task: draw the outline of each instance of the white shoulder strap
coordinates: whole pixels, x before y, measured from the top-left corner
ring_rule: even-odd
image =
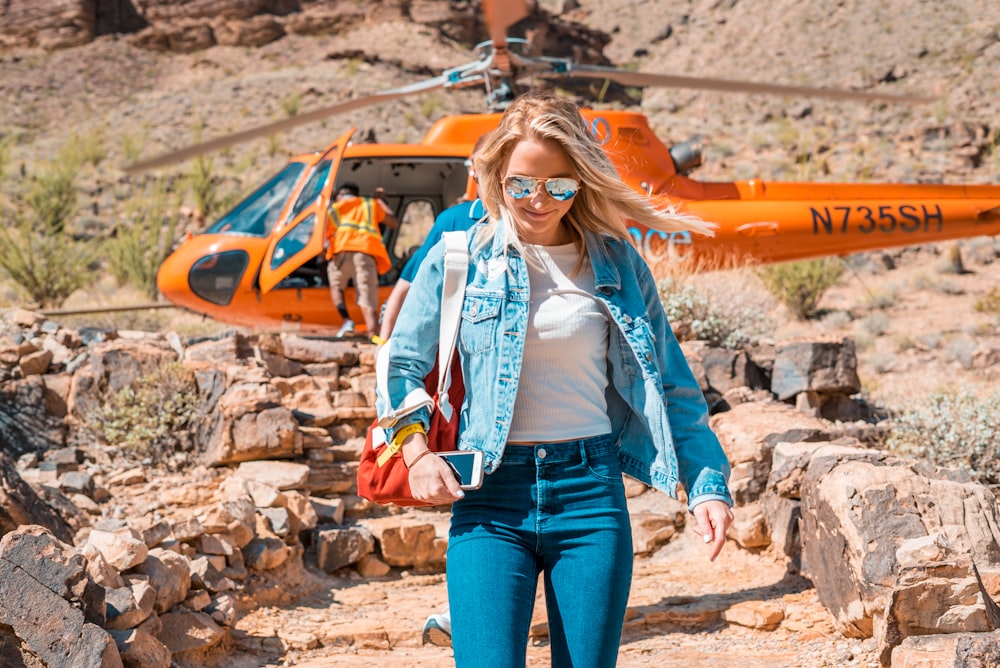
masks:
[[[451,382],[451,366],[456,346],[470,259],[468,249],[468,235],[463,231],[444,232],[445,247],[444,260],[444,276],[442,286],[442,302],[440,322],[438,364],[439,371],[438,392],[438,407],[445,419],[450,421],[453,410],[448,397],[448,392]]]
[[[446,420],[450,420],[454,410],[448,397],[451,381],[450,369],[456,347],[469,263],[468,240],[465,232],[444,232],[445,246],[441,301],[441,315],[439,323],[438,380],[438,408]],[[380,426],[386,428],[391,426],[404,416],[422,408],[433,408],[433,400],[422,386],[410,392],[395,410],[389,410],[379,420]],[[393,340],[392,336],[381,346],[376,357],[376,392],[383,393],[387,387],[389,362]],[[384,436],[380,435],[379,443],[384,442]],[[388,397],[383,394],[383,398],[388,404]]]

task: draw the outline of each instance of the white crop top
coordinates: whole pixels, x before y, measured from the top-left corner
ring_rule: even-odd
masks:
[[[593,270],[589,262],[585,262],[576,276],[570,276],[581,258],[574,244],[556,246],[526,245],[530,300],[523,360],[508,440],[512,442],[542,442],[575,439],[610,433],[611,427],[605,394],[607,385],[608,315],[593,296],[595,290]]]

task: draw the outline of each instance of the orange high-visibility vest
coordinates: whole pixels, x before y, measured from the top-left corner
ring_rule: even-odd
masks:
[[[373,256],[376,261],[376,268],[379,274],[385,273],[391,269],[392,264],[382,240],[378,225],[387,217],[387,212],[383,204],[368,197],[350,197],[331,202],[329,209],[327,236],[330,241],[327,251],[327,260],[331,259],[335,254],[343,252],[360,252]]]

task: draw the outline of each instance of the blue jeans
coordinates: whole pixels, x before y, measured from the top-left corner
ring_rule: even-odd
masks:
[[[602,668],[615,666],[631,582],[633,559],[631,531],[617,449],[607,435],[575,441],[524,446],[507,445],[500,468],[485,478],[484,485],[453,505],[447,557],[447,578],[455,660],[459,668],[520,668],[524,666],[539,573],[543,573],[553,668]]]

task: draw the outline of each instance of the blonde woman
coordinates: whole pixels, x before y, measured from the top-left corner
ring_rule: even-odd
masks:
[[[544,581],[553,667],[598,668],[615,666],[631,580],[633,553],[622,475],[627,474],[672,496],[682,484],[711,560],[720,553],[732,518],[726,456],[708,425],[707,406],[667,321],[650,271],[629,240],[627,220],[665,231],[688,230],[710,235],[712,227],[697,219],[654,208],[623,182],[591,134],[575,103],[549,93],[533,93],[513,101],[474,164],[488,219],[470,231],[471,262],[458,339],[466,394],[461,410],[459,449],[482,450],[487,474],[481,489],[462,492],[446,463],[426,449],[427,412],[410,413],[387,432],[390,439],[400,438],[412,492],[418,499],[453,504],[447,559],[447,576],[454,652],[457,666],[523,667],[539,573]],[[379,412],[386,416],[423,382],[436,357],[443,252],[441,244],[432,250],[416,276],[389,345],[389,384],[379,392]]]

